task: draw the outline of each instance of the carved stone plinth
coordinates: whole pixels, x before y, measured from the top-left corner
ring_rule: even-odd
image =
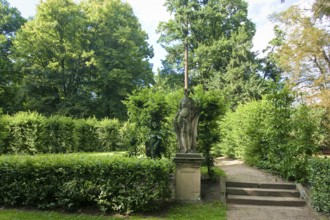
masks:
[[[204,159],[201,154],[197,153],[177,153],[174,159],[176,166],[175,180],[176,200],[181,201],[185,201],[189,202],[194,201],[199,201],[201,198],[201,176],[200,167],[203,160]]]

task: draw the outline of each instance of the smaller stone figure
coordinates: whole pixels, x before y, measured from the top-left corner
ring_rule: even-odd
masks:
[[[192,98],[188,97],[188,95],[184,95],[186,96],[180,101],[180,108],[176,115],[175,119],[174,120],[174,125],[175,131],[177,135],[178,141],[179,152],[184,153],[189,153],[196,152],[197,144],[196,140],[197,136],[197,128],[199,116],[199,110],[195,104]]]

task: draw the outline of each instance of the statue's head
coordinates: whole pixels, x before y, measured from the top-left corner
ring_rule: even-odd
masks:
[[[181,100],[180,104],[181,108],[188,107],[188,108],[192,106],[193,105],[193,101],[192,98],[188,97],[189,96],[183,96],[185,97]]]

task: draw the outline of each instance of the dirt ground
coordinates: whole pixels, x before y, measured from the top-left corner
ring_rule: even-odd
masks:
[[[228,208],[227,217],[228,220],[326,220],[330,218],[319,214],[314,212],[311,207],[307,206],[303,207],[287,207],[265,206],[244,205],[240,205],[228,204]],[[265,182],[275,182],[281,183],[285,181],[278,177],[251,167],[247,166],[240,161],[222,158],[217,158],[215,162],[217,167],[218,166],[226,172],[228,180],[238,181]],[[205,199],[212,199],[212,197],[206,197],[205,194],[218,190],[215,185],[213,187],[212,184],[207,192],[202,190],[202,199],[204,194]]]

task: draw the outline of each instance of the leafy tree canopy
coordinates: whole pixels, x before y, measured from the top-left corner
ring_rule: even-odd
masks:
[[[278,23],[278,34],[276,39],[278,43],[273,57],[278,66],[285,72],[281,76],[286,78],[286,82],[295,90],[302,92],[302,98],[315,107],[321,107],[325,112],[322,119],[322,125],[324,136],[322,146],[329,146],[330,140],[330,80],[330,31],[324,19],[329,19],[327,11],[329,7],[328,1],[316,0],[312,11],[314,16],[307,16],[305,12],[296,6],[292,7],[285,11],[274,16],[274,20]]]
[[[295,6],[274,16],[275,21],[279,23],[278,27],[281,32],[281,37],[277,49],[277,63],[285,72],[283,76],[287,78],[292,87],[306,93],[310,101],[317,101],[325,95],[328,97],[330,86],[330,34],[329,30],[323,28],[311,17],[305,15],[302,10]]]
[[[25,20],[17,9],[10,6],[6,0],[0,0],[0,73],[0,107],[3,107],[5,111],[9,111],[12,106],[11,105],[14,96],[16,85],[18,78],[17,73],[14,69],[12,60],[9,58],[11,51],[12,41],[14,37],[16,32],[21,26],[25,21]]]
[[[153,56],[153,51],[146,41],[148,36],[142,29],[130,6],[118,0],[105,0],[99,1],[85,0],[78,4],[71,0],[48,0],[40,3],[35,17],[27,23],[17,35],[15,42],[15,59],[21,69],[23,80],[21,91],[20,102],[24,103],[23,110],[34,110],[46,114],[54,114],[69,115],[77,117],[85,117],[94,115],[98,117],[117,117],[123,119],[126,115],[125,107],[121,102],[134,88],[152,83],[152,75],[151,66],[147,60]]]

